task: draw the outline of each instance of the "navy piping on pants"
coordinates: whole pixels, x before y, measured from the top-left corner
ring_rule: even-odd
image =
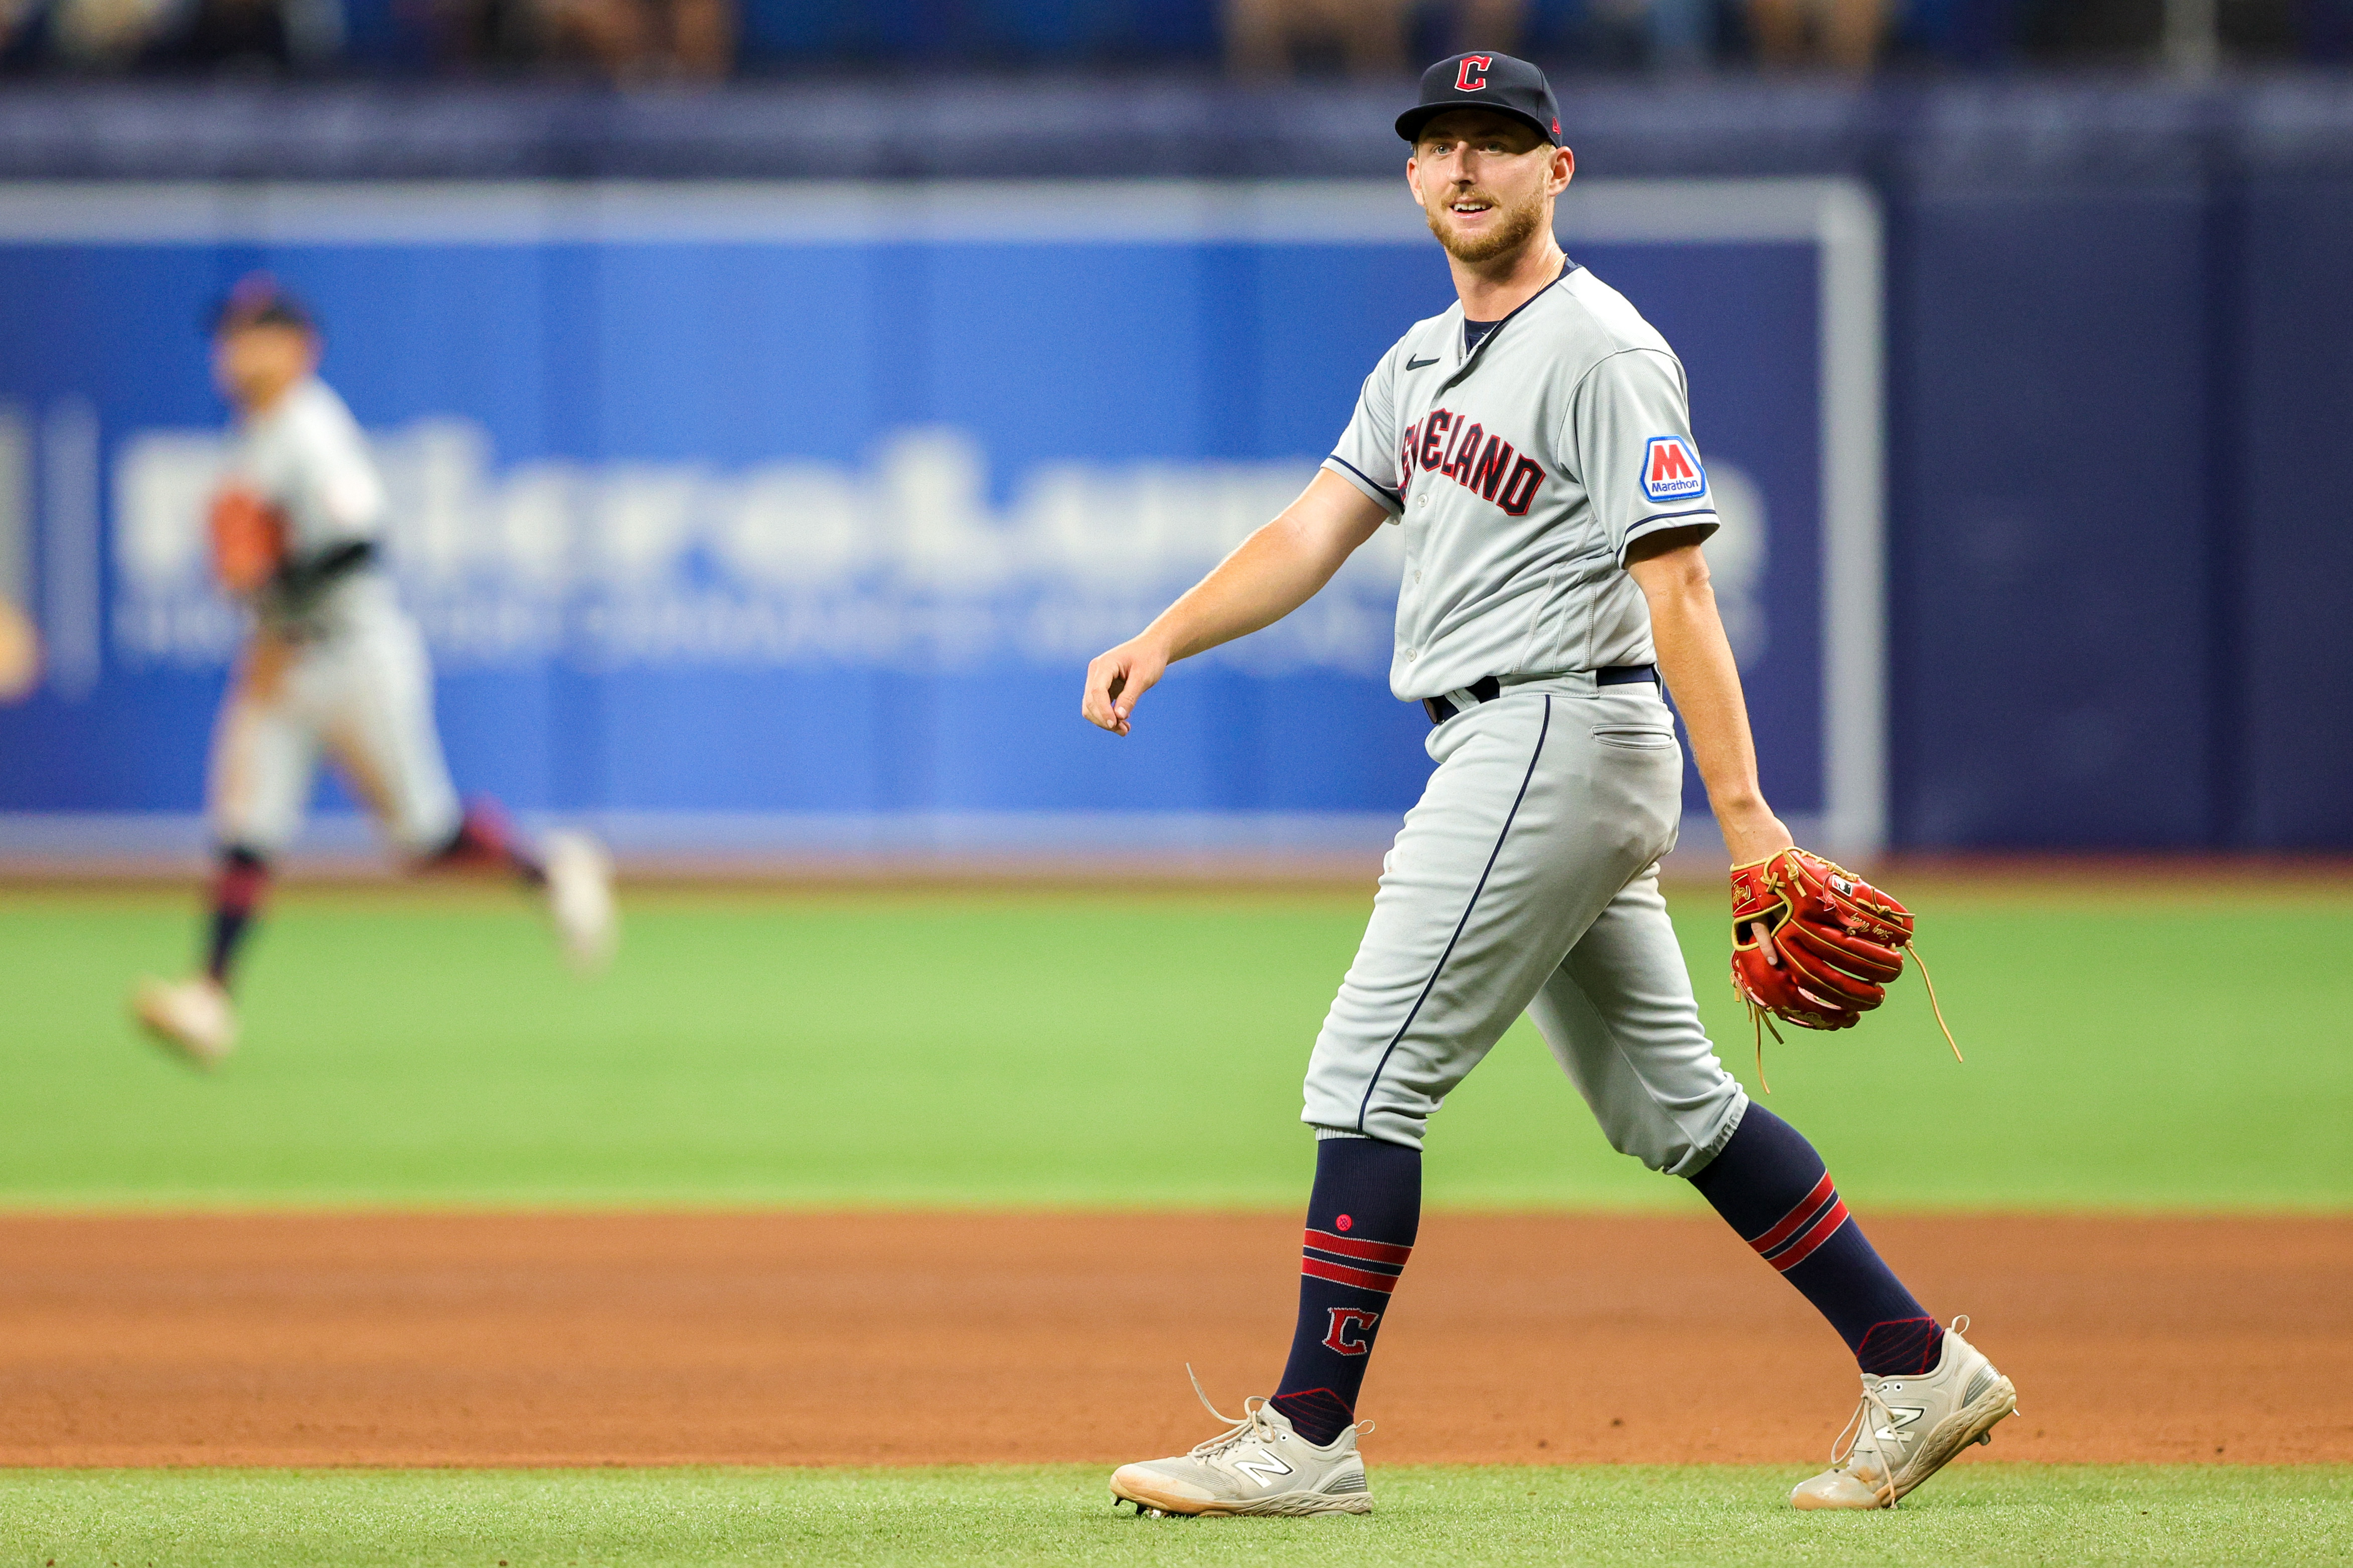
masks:
[[[1385,1049],[1361,1100],[1356,1131],[1364,1134],[1370,1100],[1391,1057],[1423,1005],[1472,917],[1532,780],[1548,733],[1552,698],[1547,693],[1539,735],[1524,779],[1488,860],[1452,935],[1403,1023]]]

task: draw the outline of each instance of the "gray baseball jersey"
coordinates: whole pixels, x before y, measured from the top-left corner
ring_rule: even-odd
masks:
[[[338,394],[314,375],[291,387],[269,409],[241,425],[231,458],[230,476],[270,506],[284,522],[288,557],[296,562],[316,558],[339,545],[381,540],[386,507],[385,491],[357,423]],[[261,622],[317,632],[364,611],[367,600],[384,597],[385,585],[374,573],[356,573],[342,579],[315,598],[296,605],[273,588],[258,595],[253,607]]]
[[[1617,292],[1575,267],[1467,348],[1461,306],[1413,327],[1371,374],[1330,468],[1384,506],[1407,531],[1391,686],[1401,700],[1446,696],[1455,709],[1426,742],[1436,767],[1385,860],[1372,917],[1313,1050],[1302,1117],[1325,1136],[1371,1137],[1419,1147],[1430,1117],[1522,1013],[1530,1015],[1615,1147],[1660,1170],[1687,1176],[1706,1165],[1735,1131],[1748,1103],[1705,1036],[1655,869],[1676,838],[1683,768],[1671,713],[1653,681],[1599,683],[1595,670],[1652,661],[1648,606],[1623,565],[1629,542],[1660,530],[1716,526],[1705,477],[1689,428],[1683,371],[1663,341]],[[1491,676],[1503,681],[1485,700],[1470,688]]]
[[[332,757],[354,794],[372,809],[397,847],[415,855],[439,848],[458,828],[462,814],[433,721],[431,670],[422,637],[379,570],[353,571],[295,603],[273,586],[255,597],[257,634],[247,648],[215,730],[207,792],[208,816],[218,840],[269,855],[285,847],[300,828],[322,752]],[[345,544],[380,540],[385,520],[385,491],[361,430],[338,395],[314,377],[289,391],[272,408],[242,426],[227,481],[249,489],[282,517],[290,561],[313,560]]]
[[[1651,662],[1652,655],[1645,601],[1622,567],[1628,544],[1651,531],[1694,527],[1712,533],[1717,519],[1690,427],[1683,369],[1661,335],[1616,291],[1572,261],[1558,280],[1491,328],[1467,353],[1461,303],[1409,330],[1366,377],[1355,415],[1326,467],[1380,503],[1405,530],[1405,568],[1397,616],[1391,688],[1404,700],[1440,696],[1491,676],[1507,679]]]

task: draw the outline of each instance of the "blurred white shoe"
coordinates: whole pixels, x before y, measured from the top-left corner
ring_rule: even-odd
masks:
[[[598,971],[609,963],[617,945],[617,922],[609,856],[595,838],[574,830],[549,833],[544,839],[548,901],[551,916],[570,964],[583,974]]]
[[[235,1046],[238,1030],[234,1006],[227,991],[209,978],[200,976],[174,983],[151,978],[142,981],[132,998],[133,1016],[157,1043],[200,1068],[210,1069],[227,1057]]]

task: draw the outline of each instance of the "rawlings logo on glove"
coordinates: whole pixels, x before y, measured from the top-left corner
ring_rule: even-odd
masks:
[[[1914,916],[1895,899],[1820,858],[1793,847],[1760,862],[1736,867],[1731,872],[1733,908],[1732,981],[1756,1024],[1759,1084],[1765,1088],[1761,1050],[1763,1034],[1778,1019],[1806,1028],[1830,1030],[1851,1027],[1885,999],[1885,986],[1901,976],[1905,954],[1919,957],[1913,944]],[[1931,1004],[1957,1060],[1961,1058],[1928,983]]]

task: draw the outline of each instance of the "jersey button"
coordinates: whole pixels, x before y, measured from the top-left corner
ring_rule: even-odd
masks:
[[[1409,649],[1405,655],[1407,661],[1411,662],[1417,658],[1418,655],[1417,650]]]
[[[1429,492],[1425,490],[1418,496],[1416,505],[1426,508],[1429,497]]]

